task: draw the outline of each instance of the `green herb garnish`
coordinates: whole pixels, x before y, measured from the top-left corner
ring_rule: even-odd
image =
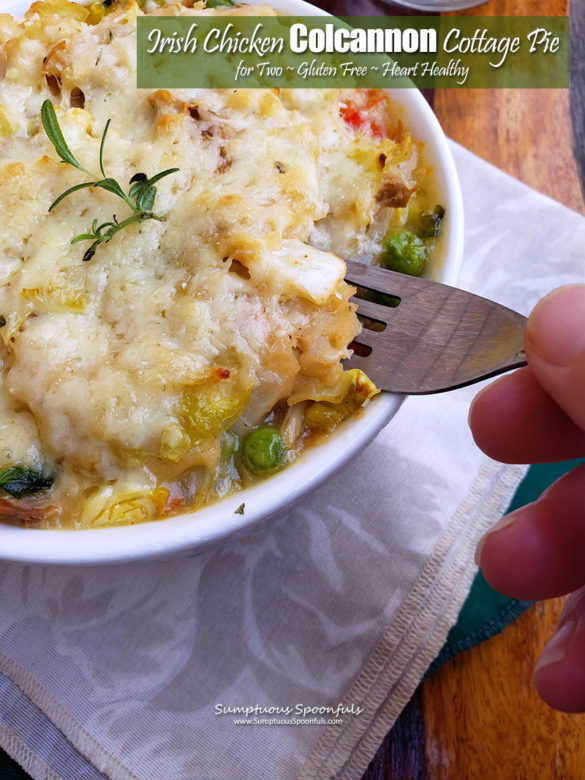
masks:
[[[439,236],[443,219],[445,214],[445,209],[440,205],[436,205],[432,212],[428,213],[424,212],[420,214],[417,234],[421,238],[430,238]]]
[[[17,499],[36,492],[50,488],[54,482],[53,478],[45,477],[41,474],[23,466],[16,465],[14,466],[6,466],[0,470],[0,485],[4,490]]]
[[[215,8],[219,6],[225,6],[232,7],[237,4],[231,0],[206,0],[206,8]]]
[[[7,321],[4,315],[0,315],[0,328],[5,326]]]
[[[74,237],[71,241],[72,244],[88,240],[92,242],[83,257],[84,262],[90,260],[94,255],[98,246],[111,240],[116,233],[132,224],[152,219],[160,222],[164,221],[164,217],[152,212],[157,191],[153,184],[166,176],[178,171],[176,167],[159,173],[149,179],[145,173],[137,173],[130,180],[131,188],[126,195],[119,183],[106,175],[103,162],[103,155],[106,137],[111,122],[110,118],[106,123],[101,140],[99,157],[101,177],[86,169],[75,157],[67,145],[57,119],[53,103],[48,99],[42,104],[41,115],[42,123],[46,133],[62,162],[73,166],[89,176],[93,180],[75,185],[60,195],[49,207],[49,213],[66,197],[76,191],[86,188],[102,188],[122,199],[133,212],[131,216],[119,222],[114,214],[112,220],[98,225],[98,219],[93,220],[90,231]]]

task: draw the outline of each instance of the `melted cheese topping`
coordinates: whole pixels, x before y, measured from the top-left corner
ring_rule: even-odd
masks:
[[[135,21],[142,12],[134,1],[83,7],[59,0],[35,3],[21,22],[0,14],[0,313],[7,322],[0,330],[0,467],[15,463],[56,477],[52,488],[1,511],[5,516],[39,524],[80,527],[146,521],[209,500],[225,490],[226,476],[220,450],[225,431],[246,432],[289,397],[330,398],[344,381],[340,360],[350,355],[347,346],[359,329],[340,256],[372,261],[380,251],[380,241],[389,226],[404,219],[405,208],[391,208],[378,193],[398,176],[406,188],[417,179],[417,150],[386,97],[376,101],[385,128],[382,134],[356,130],[342,117],[344,107],[361,99],[356,93],[339,91],[143,90],[135,89]],[[60,162],[39,121],[41,104],[50,97],[69,147],[86,168],[98,172],[100,141],[107,119],[112,120],[105,148],[105,170],[125,187],[134,174],[180,169],[159,182],[154,210],[165,218],[131,225],[99,248],[91,262],[81,262],[87,244],[72,244],[70,239],[97,223],[125,219],[130,213],[122,202],[103,189],[85,189],[68,196],[49,214],[49,205],[67,189],[88,179],[81,171]],[[198,3],[191,9],[171,4],[155,13],[211,14]],[[268,7],[225,9],[229,13],[275,13]]]

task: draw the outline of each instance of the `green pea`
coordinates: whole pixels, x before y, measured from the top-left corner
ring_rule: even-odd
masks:
[[[283,467],[286,453],[286,447],[279,431],[273,427],[265,426],[257,429],[250,433],[244,442],[243,453],[243,459],[245,464],[255,475],[266,475],[272,473]]]
[[[426,262],[426,251],[424,241],[409,230],[389,234],[383,241],[382,265],[388,269],[415,276],[420,276],[424,273]]]

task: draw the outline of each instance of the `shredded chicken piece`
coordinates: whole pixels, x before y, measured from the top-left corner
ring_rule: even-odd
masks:
[[[411,196],[416,188],[410,188],[402,177],[394,172],[385,172],[382,181],[380,188],[376,195],[376,202],[383,206],[398,208],[402,208],[406,207]]]
[[[281,433],[287,449],[292,449],[296,443],[302,431],[304,414],[307,403],[302,402],[290,406],[286,414],[281,429]]]
[[[41,505],[37,503],[26,503],[22,500],[16,503],[6,499],[0,499],[0,519],[27,524],[38,524],[49,519],[50,517],[59,516],[61,512],[60,508],[54,505]]]

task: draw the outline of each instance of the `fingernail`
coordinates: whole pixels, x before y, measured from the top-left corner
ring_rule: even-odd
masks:
[[[565,366],[572,362],[585,348],[585,285],[574,285],[559,289],[550,294],[537,305],[529,318],[526,330],[526,347],[547,363],[556,366]]]
[[[544,647],[535,668],[535,672],[542,668],[559,662],[564,659],[576,625],[575,621],[570,620],[565,623],[562,626],[548,643]]]
[[[515,522],[516,518],[516,513],[513,512],[507,515],[506,515],[496,522],[492,527],[480,540],[477,545],[474,558],[477,565],[480,565],[481,555],[487,538],[492,534],[499,531]]]

